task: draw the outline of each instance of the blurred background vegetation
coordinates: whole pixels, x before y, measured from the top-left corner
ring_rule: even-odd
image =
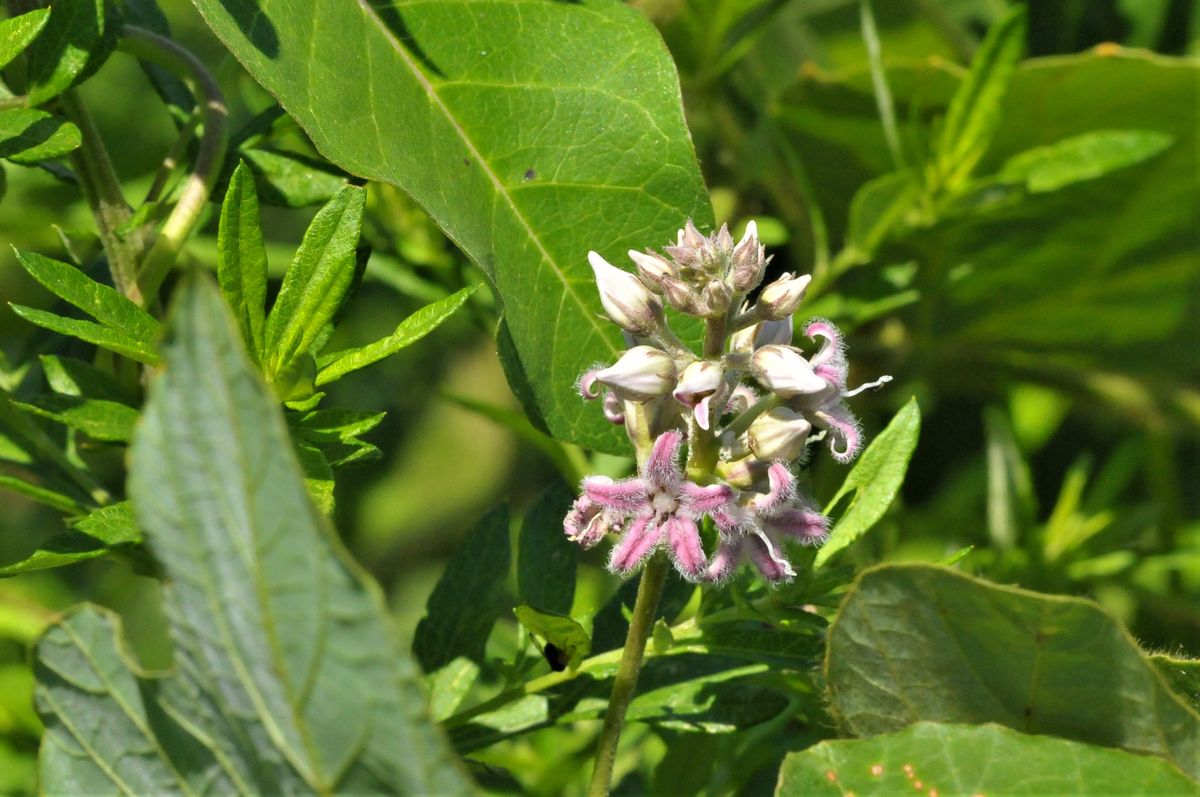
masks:
[[[816,273],[809,312],[832,318],[849,331],[857,380],[892,372],[893,387],[858,400],[868,432],[875,432],[914,393],[924,409],[923,432],[900,502],[883,523],[842,558],[856,566],[885,560],[942,561],[965,551],[957,566],[1003,583],[1097,598],[1149,648],[1200,655],[1200,244],[1197,134],[1200,10],[1189,0],[1041,0],[1030,2],[1025,61],[1014,76],[993,141],[968,180],[936,182],[923,161],[946,103],[986,30],[1013,5],[1005,0],[893,0],[875,3],[875,23],[895,109],[895,136],[881,125],[857,1],[843,0],[644,0],[635,4],[659,27],[678,64],[687,116],[719,219],[737,227],[756,217],[775,270]],[[352,551],[383,583],[407,639],[449,554],[484,510],[503,500],[520,510],[561,474],[545,443],[464,405],[483,401],[493,416],[518,411],[495,355],[496,309],[481,291],[463,312],[418,345],[336,384],[327,404],[388,414],[369,437],[383,453],[338,479],[335,518]],[[28,646],[53,612],[84,599],[116,608],[146,665],[166,665],[152,581],[111,559],[0,581],[0,794],[29,788],[40,727],[32,709]],[[272,268],[280,275],[310,218],[342,177],[321,164],[302,134],[221,47],[185,0],[162,1],[173,35],[213,67],[226,93],[243,154],[285,189],[263,216]],[[369,271],[337,333],[348,346],[381,337],[411,311],[480,277],[419,209],[392,187],[371,184],[365,238],[372,248]],[[8,244],[61,258],[96,247],[90,215],[76,188],[46,170],[12,166],[0,210],[0,298],[44,308],[52,298],[19,269]],[[118,54],[83,89],[131,199],[143,196],[176,135],[173,121],[135,61]],[[1048,191],[992,179],[1013,154],[1096,129],[1157,131],[1166,148],[1129,166]],[[19,560],[62,528],[57,512],[0,493],[0,563]],[[8,389],[21,379],[7,364],[64,343],[2,309],[0,316],[0,378]],[[882,226],[860,188],[904,169],[925,170],[917,199]],[[592,613],[616,587],[596,552],[586,555],[574,614]],[[846,469],[822,460],[811,475],[819,501],[831,497]],[[210,266],[216,258],[214,213],[187,255]],[[120,474],[123,449],[98,447],[87,455]],[[539,736],[522,741],[535,768]],[[553,794],[558,775],[547,770],[541,786]]]

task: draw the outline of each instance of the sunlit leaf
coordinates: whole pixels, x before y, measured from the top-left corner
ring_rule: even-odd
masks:
[[[1036,193],[1056,190],[1073,183],[1096,178],[1113,171],[1137,164],[1158,154],[1172,144],[1172,137],[1156,130],[1099,130],[1065,139],[1050,145],[1035,148],[1015,155],[1005,162],[996,179],[1003,182],[1023,183],[1029,191]]]
[[[40,110],[15,108],[0,111],[0,158],[6,158],[16,163],[29,164],[62,156],[79,147],[81,143],[81,133],[74,124]]]
[[[111,51],[115,41],[116,20],[108,17],[109,5],[102,0],[55,0],[49,20],[27,51],[30,88],[28,92],[31,104],[37,105],[49,100],[97,70]]]
[[[245,164],[239,164],[232,174],[221,208],[217,242],[217,274],[222,295],[230,306],[241,330],[249,352],[257,359],[264,350],[265,301],[267,281],[267,260],[260,223],[258,203],[254,181]]]
[[[42,8],[30,11],[0,21],[0,68],[6,66],[33,41],[47,23],[50,10]]]
[[[567,667],[575,668],[590,651],[590,640],[585,630],[579,623],[568,616],[553,612],[542,611],[528,605],[519,605],[514,610],[517,619],[528,631],[542,639],[545,644],[543,651],[553,670],[561,670]]]
[[[30,572],[60,567],[109,555],[115,551],[126,549],[141,542],[143,537],[137,528],[130,503],[120,502],[94,511],[78,521],[72,529],[46,540],[32,553],[20,561],[0,567],[0,578]]]

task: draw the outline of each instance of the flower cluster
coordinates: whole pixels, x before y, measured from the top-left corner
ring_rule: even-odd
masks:
[[[617,482],[599,475],[583,479],[582,492],[564,520],[565,534],[585,547],[597,545],[609,532],[620,535],[608,562],[613,572],[630,573],[658,549],[667,550],[680,574],[692,581],[721,582],[745,556],[772,583],[790,580],[795,574],[785,552],[786,541],[815,545],[826,539],[828,522],[799,491],[792,468],[804,460],[811,443],[822,439],[838,462],[851,462],[863,445],[859,425],[844,399],[889,381],[889,376],[848,391],[845,349],[841,334],[830,321],[813,319],[802,328],[817,350],[810,355],[793,345],[793,317],[812,278],[787,274],[761,288],[755,303],[745,299],[762,282],[768,261],[752,221],[736,246],[725,227],[706,238],[689,222],[663,253],[629,251],[638,273],[618,269],[594,251],[589,254],[604,310],[625,332],[630,347],[614,364],[592,367],[579,379],[578,390],[585,399],[602,399],[607,420],[624,425],[641,459],[640,475]],[[705,321],[704,349],[699,357],[676,336],[665,319],[665,306]],[[700,533],[706,517],[718,533],[711,555],[706,554]],[[679,459],[686,438],[688,453],[686,469]]]

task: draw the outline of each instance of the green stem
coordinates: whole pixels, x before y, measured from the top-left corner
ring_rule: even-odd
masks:
[[[626,712],[634,694],[647,640],[651,632],[670,562],[663,553],[657,553],[644,567],[626,639],[598,743],[592,776],[588,791],[589,797],[603,797],[608,794],[620,736]]]
[[[180,76],[198,98],[200,120],[203,126],[203,134],[199,141],[196,161],[172,212],[164,223],[138,271],[137,279],[144,296],[154,296],[176,260],[179,252],[204,210],[209,196],[223,166],[228,137],[228,115],[222,93],[213,75],[195,55],[169,39],[143,29],[127,25],[122,30],[121,49],[137,58],[157,64]]]
[[[108,154],[92,117],[76,90],[70,88],[59,97],[59,105],[65,116],[81,130],[81,147],[70,154],[70,159],[86,201],[93,213],[115,286],[124,296],[141,305],[142,297],[136,278],[139,245],[135,237],[124,237],[115,232],[130,219],[132,211],[125,198]]]

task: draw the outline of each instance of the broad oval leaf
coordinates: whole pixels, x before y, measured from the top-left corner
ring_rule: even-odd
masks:
[[[593,248],[616,263],[626,250],[666,244],[689,215],[704,227],[712,216],[683,116],[675,67],[655,30],[635,9],[602,0],[562,4],[537,0],[424,0],[387,5],[313,0],[262,0],[251,7],[219,0],[193,0],[212,29],[242,63],[302,125],[323,155],[352,173],[397,184],[411,194],[488,276],[505,306],[509,328],[539,411],[554,435],[613,452],[624,448],[620,433],[605,422],[597,408],[582,404],[571,388],[583,368],[598,360],[612,360],[623,346],[618,328],[603,319],[585,256]]]
[[[851,793],[865,797],[904,794],[929,795],[1026,795],[1033,797],[1055,794],[1117,794],[1129,797],[1194,794],[1199,785],[1162,760],[1046,736],[1028,736],[997,725],[974,726],[920,722],[903,731],[861,740],[830,740],[787,756],[780,771],[777,797],[843,796]]]
[[[1128,634],[1095,604],[1076,598],[1046,595],[990,584],[940,566],[888,565],[865,571],[849,592],[831,628],[826,659],[826,674],[836,715],[855,735],[872,735],[898,730],[915,721],[999,723],[1026,733],[1043,733],[1165,757],[1193,777],[1200,776],[1200,716],[1178,697]]]
[[[395,645],[379,591],[356,566],[310,501],[280,409],[243,351],[241,338],[210,280],[192,274],[177,290],[163,356],[167,366],[152,384],[144,418],[133,445],[129,490],[138,522],[167,577],[166,606],[176,650],[176,672],[151,679],[131,669],[118,654],[111,625],[93,610],[75,614],[53,628],[39,646],[38,702],[47,728],[40,761],[48,793],[392,793],[469,793],[465,777],[429,719],[411,660]]]

